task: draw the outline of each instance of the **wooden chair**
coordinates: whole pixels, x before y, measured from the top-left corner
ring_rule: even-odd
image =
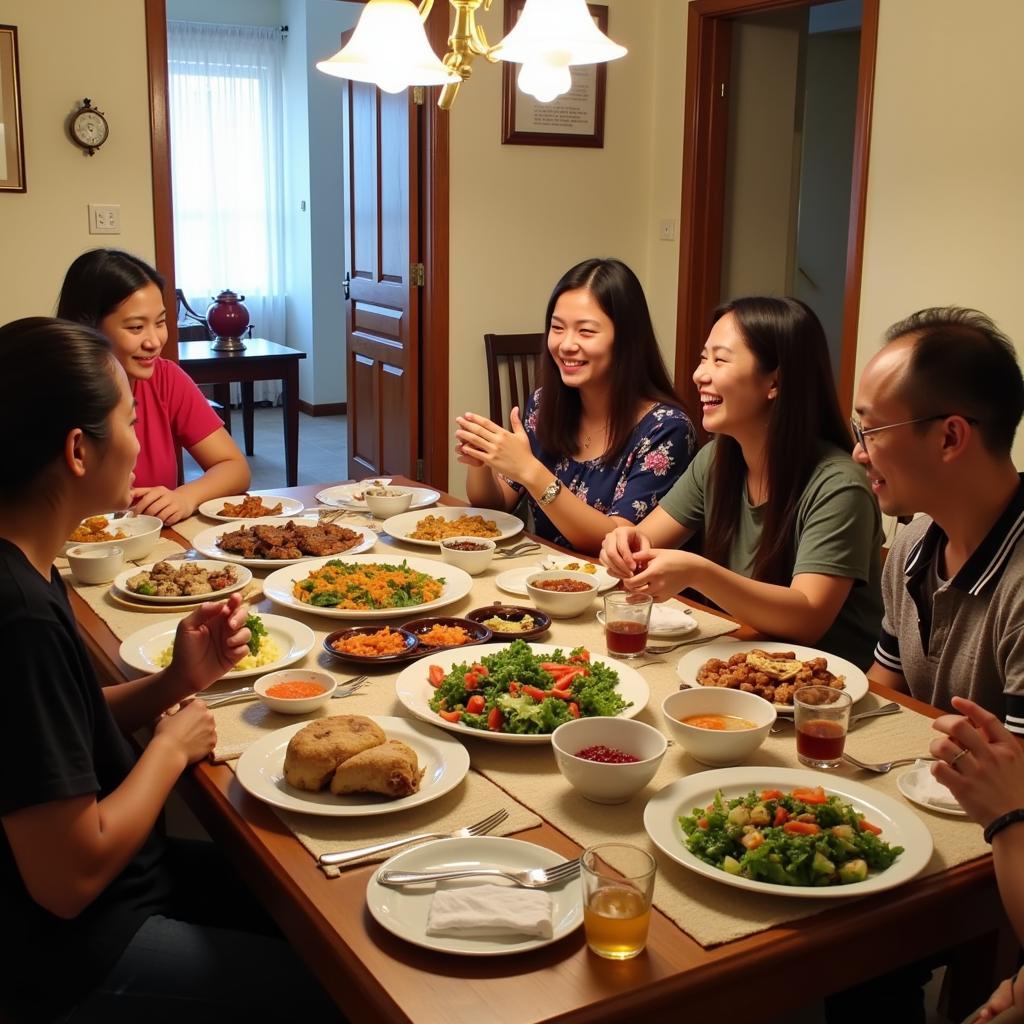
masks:
[[[537,384],[538,358],[543,351],[545,338],[542,333],[506,335],[485,334],[484,339],[487,364],[490,420],[508,427],[508,415],[512,407],[517,406],[522,410]],[[508,382],[508,400],[502,398],[502,382]]]
[[[178,328],[178,338],[182,341],[202,341],[211,340],[212,336],[207,320],[193,309],[187,301],[181,289],[176,289],[177,308],[176,321]]]

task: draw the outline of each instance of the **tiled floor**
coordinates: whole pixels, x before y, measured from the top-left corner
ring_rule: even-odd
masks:
[[[345,415],[314,417],[299,413],[299,428],[298,484],[334,482],[347,479],[347,423]],[[254,415],[254,455],[249,458],[252,475],[251,489],[256,490],[285,486],[284,445],[282,409],[256,408]],[[232,414],[233,435],[241,448],[243,444],[241,411],[236,409]],[[199,466],[186,454],[184,458],[185,478],[190,481],[200,474]]]

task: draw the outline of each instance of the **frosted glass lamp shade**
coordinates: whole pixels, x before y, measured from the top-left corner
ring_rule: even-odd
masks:
[[[566,67],[570,65],[601,63],[616,59],[626,54],[627,50],[610,39],[597,27],[584,0],[527,0],[524,9],[514,28],[494,49],[493,55],[502,60],[523,64],[537,64],[549,67]]]

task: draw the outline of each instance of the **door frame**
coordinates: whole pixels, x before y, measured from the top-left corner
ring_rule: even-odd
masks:
[[[449,128],[448,115],[436,107],[437,86],[427,90],[423,113],[420,159],[421,260],[426,266],[425,284],[421,293],[419,390],[421,414],[419,441],[424,479],[444,491],[448,486],[449,390]],[[169,309],[174,308],[174,250],[168,103],[166,0],[144,0],[148,71],[155,263],[166,279],[165,298]],[[427,35],[434,49],[446,49],[448,33],[448,3],[436,7],[427,22]],[[168,339],[164,355],[177,359],[177,329],[172,317],[168,323]]]
[[[675,378],[679,392],[696,395],[691,379],[709,326],[707,317],[720,301],[726,143],[729,107],[720,87],[729,79],[733,19],[741,15],[813,6],[830,0],[691,0],[688,10],[683,170]],[[863,0],[842,332],[837,391],[842,410],[849,416],[854,391],[871,125],[880,0]]]

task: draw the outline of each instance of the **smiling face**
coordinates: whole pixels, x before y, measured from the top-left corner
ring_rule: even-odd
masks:
[[[151,282],[130,295],[109,314],[100,321],[99,330],[112,341],[115,356],[124,368],[130,380],[146,380],[152,377],[155,369],[155,362],[167,340],[166,314],[163,297],[158,286]]]
[[[739,437],[755,431],[761,433],[766,428],[773,400],[777,390],[777,372],[765,373],[740,332],[734,314],[728,312],[715,323],[701,352],[698,366],[694,372],[693,379],[699,391],[703,415],[702,425],[707,432]]]
[[[614,325],[588,288],[581,288],[564,292],[557,300],[550,322],[547,345],[565,385],[577,388],[607,384],[610,377],[614,339]]]

